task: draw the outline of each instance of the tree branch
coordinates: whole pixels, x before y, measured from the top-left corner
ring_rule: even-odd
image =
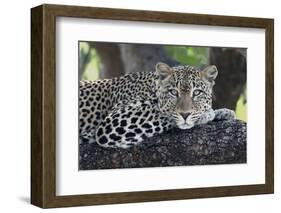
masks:
[[[192,165],[221,164],[242,163],[246,163],[246,123],[238,120],[233,121],[227,121],[211,122],[207,124],[197,126],[189,130],[181,130],[177,129],[148,139],[139,145],[129,149],[122,149],[104,148],[94,144],[80,144],[80,159],[79,166],[81,170],[100,169],[127,168],[152,167],[177,166]]]

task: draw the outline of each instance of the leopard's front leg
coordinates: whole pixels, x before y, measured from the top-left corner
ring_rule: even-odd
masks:
[[[209,111],[204,112],[201,114],[200,115],[197,121],[196,120],[196,125],[203,124],[205,124],[209,122],[209,121],[213,121],[215,117],[215,111],[212,109],[207,110]]]
[[[232,120],[236,119],[236,116],[234,111],[229,109],[223,108],[222,109],[218,109],[216,110],[210,109],[207,111],[201,114],[196,122],[197,125],[201,124],[205,124],[209,122],[210,121],[230,120]]]
[[[215,119],[215,121],[226,120],[235,120],[236,118],[235,112],[232,110],[225,108],[220,108],[222,109],[218,109],[214,111],[215,115],[214,121]]]

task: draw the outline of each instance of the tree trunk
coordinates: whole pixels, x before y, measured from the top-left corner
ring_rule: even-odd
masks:
[[[124,44],[104,43],[90,43],[92,48],[93,46],[102,60],[102,67],[100,73],[100,79],[117,77],[127,73],[134,72],[143,72],[154,71],[155,65],[159,62],[163,62],[168,64],[172,66],[179,64],[179,63],[168,57],[164,51],[163,46],[159,45],[135,44]]]
[[[124,69],[123,63],[121,57],[121,53],[118,44],[110,43],[105,43],[98,42],[94,43],[90,43],[90,46],[96,49],[97,53],[102,60],[102,64],[100,72],[100,79],[111,78],[117,77],[121,76],[125,74]]]
[[[153,45],[143,44],[121,44],[119,45],[125,72],[125,73],[136,72],[145,72],[154,71],[155,69],[155,65],[159,62],[163,62],[169,64],[170,66],[174,66],[179,64],[179,63],[167,56],[167,55],[162,45],[158,45],[152,44]]]
[[[245,49],[232,49],[214,48],[210,48],[210,64],[217,66],[219,72],[214,89],[215,101],[214,99],[213,107],[214,109],[225,108],[235,110],[237,102],[240,96],[243,92],[245,88],[246,82],[246,53]]]
[[[79,168],[82,170],[103,169],[126,168],[153,167],[178,166],[195,165],[221,164],[246,163],[246,123],[238,120],[233,121],[225,121],[211,122],[204,125],[200,125],[188,130],[181,130],[177,129],[148,139],[139,145],[136,146],[129,149],[123,149],[105,148],[101,147],[96,144],[80,144],[80,155]]]

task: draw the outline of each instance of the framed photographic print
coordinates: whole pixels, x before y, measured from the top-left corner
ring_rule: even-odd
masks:
[[[31,108],[32,114],[31,121],[31,203],[43,208],[170,200],[273,193],[274,189],[274,94],[273,75],[274,65],[274,19],[162,12],[70,6],[45,4],[31,9]]]

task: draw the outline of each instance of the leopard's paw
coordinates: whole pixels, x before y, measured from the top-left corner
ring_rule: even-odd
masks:
[[[221,108],[223,109],[218,109],[213,112],[215,112],[215,116],[214,120],[216,121],[223,120],[235,120],[236,118],[235,112],[232,110],[225,108]]]

